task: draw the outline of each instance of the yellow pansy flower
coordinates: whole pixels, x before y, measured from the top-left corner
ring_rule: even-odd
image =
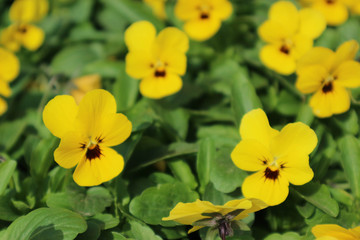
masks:
[[[100,89],[101,87],[101,76],[98,74],[93,74],[89,75],[86,75],[72,80],[72,81],[77,88],[73,90],[69,93],[75,98],[76,103],[79,104],[82,99],[85,95],[88,92],[95,89]]]
[[[166,18],[165,5],[166,0],[144,0],[145,3],[152,9],[154,14],[159,18],[161,19],[165,19]]]
[[[127,74],[136,79],[141,79],[140,86],[140,90],[141,94],[149,98],[159,99],[173,94],[179,91],[182,87],[182,80],[178,75],[184,75],[186,71],[186,64],[187,60],[186,55],[189,45],[187,36],[181,31],[173,27],[164,28],[156,37],[156,29],[150,22],[144,21],[140,21],[131,25],[125,32],[125,42],[129,50],[126,56],[126,70]]]
[[[248,199],[233,200],[229,201],[223,205],[214,205],[210,202],[206,201],[197,200],[191,203],[178,203],[170,212],[169,216],[161,219],[164,221],[175,221],[182,224],[189,225],[193,225],[193,226],[188,233],[196,231],[207,226],[214,228],[219,228],[220,237],[231,236],[232,231],[231,222],[246,218],[249,214],[260,210],[266,208],[267,206],[264,202],[258,199]]]
[[[313,227],[311,231],[316,238],[316,240],[360,240],[360,226],[350,229],[346,229],[342,227],[335,224],[320,224],[322,225],[317,225]]]
[[[358,15],[360,15],[360,0],[348,0],[348,3],[347,4],[349,8],[351,13]]]
[[[40,20],[44,18],[43,17],[47,15],[49,7],[49,4],[47,0],[15,0],[11,6],[10,9],[10,20],[13,22],[19,22],[24,23],[35,22]]]
[[[208,39],[217,33],[221,25],[221,22],[229,18],[233,10],[231,3],[227,0],[178,0],[175,6],[175,16],[181,20],[185,21],[184,26],[184,30],[188,35],[192,39],[199,41],[203,41]]]
[[[291,2],[285,1],[279,1],[272,5],[269,11],[269,19],[260,26],[258,30],[259,35],[267,44],[260,50],[260,58],[264,65],[278,73],[286,75],[294,73],[296,68],[296,61],[305,53],[313,47],[313,39],[319,37],[326,27],[326,23],[324,18],[318,11],[311,9],[303,9],[299,11],[296,8]]]
[[[114,98],[108,91],[97,89],[87,93],[78,106],[72,96],[64,95],[57,96],[46,105],[43,112],[43,120],[45,125],[53,135],[61,139],[60,146],[54,151],[54,160],[61,166],[65,168],[71,168],[77,165],[73,177],[75,182],[81,186],[94,186],[110,180],[120,174],[124,166],[124,162],[123,157],[110,147],[115,146],[123,142],[130,136],[132,125],[124,114],[116,113],[116,103]]]
[[[236,166],[245,171],[255,171],[256,173],[246,177],[242,185],[243,196],[247,197],[260,199],[269,205],[276,205],[282,203],[287,198],[289,190],[289,183],[296,185],[302,185],[310,181],[313,177],[313,172],[309,165],[309,155],[313,150],[317,143],[317,137],[314,131],[303,123],[299,122],[287,124],[280,132],[270,127],[266,114],[260,109],[256,109],[251,111],[244,115],[241,122],[240,129],[241,141],[235,148],[231,154],[232,160]]]
[[[9,97],[11,94],[11,90],[9,86],[9,82],[13,81],[18,75],[19,74],[20,64],[18,58],[11,52],[5,49],[0,47],[0,67],[1,65],[0,72],[0,95],[5,97]],[[7,104],[5,100],[0,97],[0,115],[2,115],[7,109]]]
[[[345,113],[350,107],[350,94],[346,88],[354,88],[360,86],[360,63],[353,60],[359,47],[358,43],[354,40],[343,43],[335,52],[323,47],[315,47],[300,59],[298,64],[296,86],[302,93],[314,93],[310,100],[310,105],[312,108],[315,115],[319,117],[329,117],[335,114]]]

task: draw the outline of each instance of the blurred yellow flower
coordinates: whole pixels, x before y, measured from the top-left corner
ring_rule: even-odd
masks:
[[[229,18],[233,10],[231,3],[227,0],[178,0],[175,6],[175,13],[176,17],[183,21],[185,21],[184,26],[184,30],[188,35],[192,39],[199,41],[203,41],[208,39],[217,33],[221,25],[221,22]]]
[[[319,117],[329,117],[335,114],[345,113],[350,107],[350,94],[346,88],[354,88],[360,86],[360,63],[353,60],[358,50],[359,46],[355,39],[344,43],[334,52],[329,49],[322,47],[316,47],[303,56],[303,58],[299,60],[297,68],[297,76],[296,87],[303,93],[314,93],[310,100],[310,105],[312,108],[315,115]]]
[[[154,15],[161,19],[165,19],[166,18],[165,5],[166,0],[144,0],[144,1],[153,11]]]
[[[126,56],[126,70],[127,74],[136,79],[141,79],[140,86],[140,90],[141,94],[149,98],[159,99],[173,94],[179,91],[182,87],[182,80],[178,75],[184,75],[186,71],[186,64],[187,60],[186,55],[189,45],[187,36],[181,31],[173,27],[164,28],[156,37],[156,29],[150,22],[144,21],[140,21],[131,25],[125,32],[125,42],[129,50]]]
[[[360,240],[360,226],[350,229],[346,229],[342,227],[335,224],[320,224],[322,225],[317,225],[312,228],[312,232],[313,234],[316,238],[316,240]]]
[[[0,95],[5,97],[9,97],[11,94],[11,90],[9,86],[9,82],[13,81],[18,75],[19,74],[20,64],[18,58],[11,52],[3,48],[0,48],[0,67],[1,65],[0,72]],[[0,115],[2,115],[7,109],[7,104],[5,100],[0,97]]]
[[[317,144],[317,137],[314,131],[304,124],[299,122],[287,124],[280,132],[270,127],[266,114],[260,109],[256,109],[251,111],[244,115],[241,122],[240,129],[240,134],[242,139],[232,152],[231,157],[235,165],[241,169],[247,171],[256,171],[256,173],[246,177],[242,185],[242,190],[244,197],[261,199],[270,206],[282,203],[287,198],[289,190],[289,182],[295,185],[302,185],[310,181],[313,177],[313,172],[309,165],[309,155],[313,150]]]
[[[172,220],[185,225],[193,225],[193,226],[188,233],[196,231],[207,226],[214,228],[218,228],[221,237],[226,236],[231,236],[232,231],[231,222],[246,218],[249,214],[260,210],[266,208],[267,206],[264,202],[258,199],[245,199],[232,200],[222,205],[214,205],[210,202],[206,201],[197,200],[191,203],[178,203],[170,212],[169,216],[161,219],[164,221],[168,221]]]
[[[87,93],[78,106],[72,96],[65,95],[57,96],[46,105],[43,112],[43,119],[45,126],[49,129],[52,134],[61,139],[60,146],[54,151],[54,160],[61,166],[65,168],[71,168],[77,165],[73,177],[75,182],[81,186],[94,186],[110,180],[117,176],[123,170],[124,162],[123,157],[110,147],[115,146],[123,142],[130,136],[132,125],[124,114],[116,113],[116,103],[114,98],[108,91],[97,89]]]
[[[27,23],[40,21],[43,17],[47,15],[49,7],[49,4],[47,0],[15,0],[11,6],[10,9],[10,20],[13,22]]]
[[[348,2],[347,4],[349,8],[351,13],[358,15],[360,15],[360,0],[347,0]]]
[[[312,48],[314,39],[320,36],[327,26],[324,18],[318,11],[311,9],[303,9],[299,11],[296,8],[291,2],[285,1],[279,1],[272,5],[269,11],[269,19],[260,26],[258,30],[259,35],[267,44],[260,50],[260,58],[265,66],[281,74],[288,75],[294,73],[296,68],[296,61],[309,50]]]
[[[95,89],[100,89],[101,87],[101,76],[97,74],[92,74],[90,75],[86,75],[72,80],[72,81],[77,88],[77,89],[71,91],[70,94],[74,97],[77,104],[79,104],[82,99],[85,95],[88,92]]]

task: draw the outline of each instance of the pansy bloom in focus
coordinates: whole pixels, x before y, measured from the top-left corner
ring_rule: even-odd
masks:
[[[231,3],[227,0],[178,0],[175,6],[175,13],[176,17],[185,22],[183,28],[190,38],[198,41],[202,41],[206,40],[210,38],[217,33],[221,26],[221,22],[229,18],[231,14],[233,9]]]
[[[360,226],[350,229],[346,229],[338,225],[334,224],[320,224],[322,225],[317,225],[313,227],[311,231],[316,238],[316,240],[360,240]]]
[[[125,31],[125,42],[129,50],[126,56],[126,70],[127,74],[136,79],[141,79],[140,86],[140,90],[141,94],[149,98],[159,99],[173,94],[179,91],[182,87],[182,80],[180,76],[185,74],[186,70],[186,64],[187,60],[186,55],[189,45],[187,36],[181,31],[173,27],[164,28],[156,37],[156,28],[149,22],[145,21],[141,21],[133,24]]]
[[[20,64],[18,58],[11,52],[3,48],[0,48],[0,67],[1,65],[0,72],[0,95],[5,97],[9,97],[11,94],[11,90],[9,86],[9,82],[13,81],[18,75],[19,74]],[[7,104],[5,100],[0,97],[0,115],[2,115],[7,109]]]
[[[191,203],[178,203],[170,212],[169,216],[162,219],[164,221],[168,221],[172,220],[182,224],[193,225],[193,226],[188,233],[196,231],[204,227],[209,227],[219,230],[219,234],[224,240],[226,236],[231,236],[233,231],[232,226],[237,221],[246,218],[251,213],[258,211],[267,207],[267,205],[262,201],[258,199],[245,199],[232,200],[222,205],[214,205],[210,202],[206,201],[197,200]]]
[[[90,74],[92,75],[87,75],[73,79],[72,81],[75,86],[78,88],[73,90],[69,93],[75,98],[76,103],[79,104],[82,99],[85,95],[88,92],[95,89],[100,89],[101,87],[101,76],[98,74]]]
[[[294,5],[290,2],[284,1],[279,1],[272,5],[269,11],[269,19],[260,26],[258,30],[259,35],[267,44],[260,50],[260,58],[265,66],[281,74],[288,75],[294,73],[296,69],[296,61],[309,50],[313,47],[313,40],[320,36],[326,27],[326,23],[324,17],[317,11],[309,8],[298,11]]]
[[[161,19],[165,19],[166,18],[165,5],[166,0],[144,0],[144,1],[153,11],[154,15]]]
[[[240,129],[241,141],[235,148],[231,154],[232,160],[236,166],[245,171],[257,172],[247,177],[246,177],[242,185],[242,191],[244,196],[248,198],[257,198],[272,206],[282,203],[287,198],[289,191],[289,183],[296,185],[302,185],[310,181],[313,177],[313,172],[309,165],[309,155],[317,145],[317,137],[314,131],[303,123],[299,122],[288,124],[280,131],[274,129],[270,127],[267,117],[263,110],[259,109],[255,109],[244,115],[241,122]]]
[[[315,115],[319,117],[329,117],[335,114],[343,113],[349,110],[350,106],[350,94],[347,88],[355,88],[360,86],[360,63],[353,60],[358,50],[359,46],[355,40],[344,42],[334,53],[332,50],[322,47],[315,47],[301,58],[298,63],[297,72],[298,77],[296,83],[296,87],[303,93],[314,93],[310,99],[310,105]]]
[[[43,121],[52,134],[61,139],[60,146],[54,151],[54,160],[61,166],[65,168],[71,168],[77,165],[73,177],[75,182],[81,186],[94,186],[110,180],[120,174],[124,166],[124,162],[123,157],[110,147],[115,146],[123,142],[130,136],[132,125],[124,114],[116,113],[116,103],[114,98],[108,91],[97,89],[87,93],[78,106],[72,96],[64,95],[57,96],[46,105],[43,112]]]

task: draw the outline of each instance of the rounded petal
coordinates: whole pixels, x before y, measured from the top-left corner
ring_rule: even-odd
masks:
[[[8,82],[13,80],[18,76],[20,68],[20,64],[18,58],[11,52],[0,47],[0,67],[1,65],[0,74],[0,79],[1,79]]]
[[[269,20],[273,21],[277,23],[282,27],[282,31],[287,35],[285,36],[290,36],[297,32],[299,27],[299,19],[300,19],[298,10],[296,9],[295,5],[288,1],[278,1],[272,5],[269,11]]]
[[[300,58],[297,63],[297,74],[304,67],[306,67],[312,65],[321,65],[325,68],[326,68],[329,73],[335,61],[335,53],[329,49],[328,48],[320,47],[314,47]]]
[[[74,129],[74,125],[76,116],[78,112],[78,107],[73,97],[65,95],[57,96],[48,102],[43,111],[43,121],[45,125],[54,136],[61,138],[68,132]]]
[[[294,60],[292,56],[281,51],[281,46],[279,45],[266,45],[261,49],[260,54],[260,58],[264,65],[269,68],[281,74],[287,75],[291,74],[295,71],[296,67],[295,58]]]
[[[336,26],[345,22],[348,18],[348,11],[346,6],[340,1],[335,1],[330,4],[325,1],[317,1],[311,6],[314,8],[320,11],[324,16],[329,26],[330,25]]]
[[[147,21],[140,21],[133,23],[125,32],[125,42],[130,52],[131,51],[141,51],[150,52],[154,42],[156,35],[156,30],[152,23],[151,23]]]
[[[288,155],[292,155],[293,152],[297,152],[306,155],[310,154],[316,146],[318,141],[316,134],[309,126],[301,122],[287,124],[273,140],[271,144],[271,150],[274,157],[280,158]]]
[[[289,191],[288,187],[289,183],[285,177],[280,174],[276,180],[270,180],[265,178],[263,170],[253,174],[245,178],[245,179],[242,185],[242,191],[244,196],[248,198],[255,198],[261,200],[270,206],[278,205],[283,202],[287,198]]]
[[[19,42],[15,39],[15,35],[17,30],[17,26],[14,24],[13,24],[8,27],[2,30],[1,33],[0,40],[0,44],[4,46],[7,49],[13,52],[17,52],[20,48],[21,46]]]
[[[280,23],[268,20],[267,19],[258,29],[258,33],[261,38],[266,42],[271,43],[277,43],[283,40],[284,39],[289,37],[286,33],[282,31],[282,26]]]
[[[313,231],[312,232],[316,238],[325,237],[330,236],[328,237],[333,237],[334,239],[351,240],[355,239],[353,235],[346,229],[338,225],[334,224],[321,224],[313,227],[311,231]]]
[[[280,170],[282,175],[292,184],[297,185],[302,185],[308,182],[313,178],[314,174],[312,170],[309,165],[309,159],[308,155],[307,155],[302,152],[296,152],[296,151],[292,153],[283,157],[280,157],[277,161],[277,162],[284,167]]]
[[[114,178],[120,174],[124,166],[124,162],[123,157],[114,150],[106,147],[101,147],[101,153],[100,158],[96,158],[91,160],[84,158],[80,161],[74,172],[73,176],[74,180],[78,185],[83,186],[93,186],[98,185],[104,182],[106,182]]]
[[[338,47],[335,53],[335,61],[333,65],[333,69],[336,69],[341,64],[346,61],[353,60],[359,48],[359,46],[358,42],[354,40],[350,40],[350,41],[345,42]]]
[[[175,16],[181,20],[187,20],[194,19],[198,18],[199,14],[199,10],[198,12],[197,7],[199,5],[201,5],[202,1],[200,0],[178,0],[176,3],[174,10]]]
[[[9,86],[8,82],[0,80],[0,95],[5,96],[3,97],[8,97],[10,96],[12,92],[10,87]]]
[[[186,72],[187,63],[187,59],[185,54],[181,52],[167,51],[169,52],[162,52],[162,54],[159,58],[163,63],[164,61],[167,71],[181,75],[184,75]]]
[[[340,85],[345,87],[354,88],[355,88],[360,86],[360,63],[355,61],[346,61],[339,66],[334,73],[334,76],[336,76],[336,82]]]
[[[219,19],[215,19],[210,17],[211,18],[205,19],[196,19],[187,21],[184,25],[184,30],[188,35],[191,39],[193,39],[197,41],[203,41],[207,40],[217,33],[221,25],[221,21]]]
[[[43,44],[45,36],[44,31],[40,28],[36,26],[28,24],[24,25],[21,25],[16,35],[17,40],[26,48],[31,51],[35,51],[36,50]]]
[[[213,8],[211,12],[212,17],[222,20],[229,18],[232,13],[233,9],[232,4],[227,0],[216,0],[212,2],[212,8]]]
[[[143,78],[148,76],[152,74],[154,70],[152,66],[155,61],[154,57],[149,53],[151,52],[141,51],[130,51],[126,56],[126,73],[130,76],[137,79]]]
[[[6,112],[8,107],[7,108],[7,104],[5,100],[0,97],[0,116]]]
[[[305,8],[307,9],[301,9],[299,13],[300,15],[300,21],[299,34],[304,35],[310,38],[310,39],[314,39],[317,38],[322,34],[326,27],[326,21],[323,15],[318,11],[314,9],[310,8]]]
[[[55,150],[54,155],[54,159],[61,167],[66,168],[72,168],[82,160],[85,159],[86,149],[82,148],[82,144],[86,144],[88,140],[86,136],[82,135],[77,132],[73,131],[72,131],[65,133],[61,139],[61,141],[59,147]]]
[[[243,140],[248,139],[253,139],[258,141],[264,146],[268,149],[270,149],[270,143],[272,138],[278,134],[277,130],[271,128],[269,124],[268,119],[265,113],[262,109],[254,109],[244,115],[241,121],[240,128],[240,135]]]
[[[11,21],[14,22],[33,22],[41,20],[47,13],[49,8],[49,5],[47,0],[17,0],[11,5],[9,15]]]
[[[246,199],[250,201],[251,201],[252,205],[250,208],[246,209],[239,214],[239,215],[234,218],[234,220],[238,220],[246,218],[251,213],[256,212],[265,208],[269,206],[266,203],[259,199],[251,198]]]
[[[86,75],[72,80],[76,87],[80,90],[86,93],[92,90],[101,88],[101,76],[98,74],[93,74],[89,75]]]
[[[153,76],[142,79],[140,83],[140,91],[142,95],[149,98],[158,99],[174,94],[179,91],[182,87],[182,80],[178,75],[167,72],[165,77],[153,77]]]
[[[267,167],[267,162],[273,162],[273,157],[268,149],[262,143],[255,139],[248,139],[244,138],[235,148],[231,154],[231,158],[235,165],[239,168],[246,171],[258,171],[263,169]]]
[[[298,60],[300,58],[306,53],[313,47],[313,40],[305,35],[297,34],[292,38],[293,44],[293,45],[290,50],[290,54],[291,56],[294,60]]]
[[[108,146],[115,146],[122,143],[123,142],[130,136],[132,129],[132,125],[131,123],[126,116],[120,113],[116,113],[118,114],[112,114],[103,119],[105,120],[104,121],[101,129],[98,130],[103,138],[102,139],[101,145]]]
[[[159,51],[178,51],[184,53],[188,50],[189,46],[189,42],[188,38],[185,33],[178,29],[174,27],[168,27],[166,28],[160,32],[155,41],[155,43]]]
[[[166,18],[165,3],[166,0],[144,0],[144,2],[152,8],[154,15],[161,19],[165,19]]]
[[[322,89],[316,92],[311,98],[309,103],[312,109],[314,114],[318,117],[322,118],[331,116],[334,114],[338,114],[343,113],[349,110],[350,106],[350,98],[349,94],[345,88],[336,84],[336,82],[333,82],[333,89],[331,92],[323,93]]]
[[[323,80],[328,76],[328,72],[326,68],[324,66],[320,65],[311,65],[304,67],[300,70],[297,72],[298,76],[296,82],[296,87],[303,93],[311,93],[316,91],[320,89],[322,85]]]

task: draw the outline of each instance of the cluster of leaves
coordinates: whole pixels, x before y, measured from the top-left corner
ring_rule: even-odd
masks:
[[[319,141],[318,148],[310,155],[310,164],[315,174],[314,180],[304,186],[291,188],[289,197],[282,205],[269,208],[245,220],[252,225],[250,233],[236,234],[231,239],[314,239],[310,231],[312,226],[323,223],[336,223],[346,227],[354,227],[360,223],[359,201],[360,197],[360,149],[358,117],[360,109],[355,103],[350,112],[327,119],[317,119],[313,116],[304,96],[294,88],[295,76],[283,77],[266,69],[258,60],[258,51],[262,44],[257,36],[256,29],[266,18],[269,7],[275,1],[263,0],[233,0],[234,14],[223,26],[217,35],[205,43],[191,42],[188,54],[188,66],[183,89],[177,94],[161,100],[152,100],[141,97],[138,92],[138,82],[126,75],[124,57],[127,51],[123,36],[125,29],[132,23],[139,20],[149,20],[160,30],[168,24],[181,27],[181,22],[174,17],[173,11],[174,1],[167,1],[168,20],[164,22],[153,16],[151,10],[142,1],[126,0],[51,0],[51,13],[40,24],[46,33],[46,40],[43,47],[34,53],[22,51],[18,54],[21,62],[21,74],[12,85],[13,94],[9,101],[9,110],[0,120],[0,239],[147,239],[186,239],[188,227],[160,220],[179,202],[191,202],[197,199],[208,200],[215,204],[223,204],[229,200],[241,198],[241,185],[247,173],[237,168],[230,159],[230,153],[240,140],[238,128],[242,116],[249,110],[260,107],[267,112],[271,125],[278,129],[290,122],[301,121],[309,125],[316,131]],[[60,142],[48,132],[41,119],[42,110],[47,101],[56,95],[67,93],[71,87],[70,79],[81,75],[97,73],[102,76],[103,86],[115,96],[119,112],[123,112],[132,121],[133,129],[130,139],[115,149],[124,156],[127,165],[119,177],[98,187],[81,188],[72,181],[72,171],[57,166],[53,160],[53,152]],[[342,41],[360,38],[359,19],[353,17],[338,28],[328,28],[315,44],[335,49]],[[0,1],[1,21],[6,26],[9,5],[8,1]],[[194,239],[205,236],[205,231],[189,235]],[[353,93],[354,99],[360,95],[360,91],[355,89]]]

